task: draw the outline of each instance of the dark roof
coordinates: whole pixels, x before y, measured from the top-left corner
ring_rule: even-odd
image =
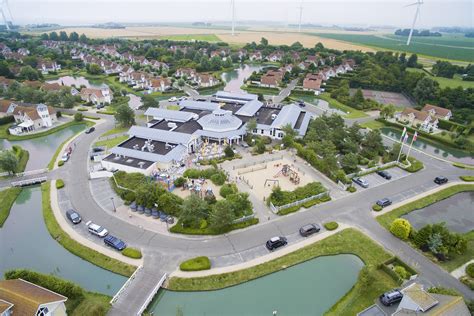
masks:
[[[146,139],[137,137],[132,137],[121,144],[117,147],[121,147],[141,151],[141,148],[145,145]],[[153,153],[163,155],[165,155],[173,149],[169,146],[167,146],[165,142],[158,141],[152,140],[150,144],[154,146],[154,150]],[[146,149],[145,152],[149,152]],[[172,143],[167,143],[170,144]],[[175,145],[177,144],[172,144]]]
[[[258,124],[271,125],[274,120],[272,118],[272,114],[278,114],[280,111],[280,109],[267,107],[262,107],[256,114],[257,125]]]
[[[107,161],[127,166],[135,167],[136,168],[142,166],[143,169],[146,169],[151,166],[154,162],[135,158],[118,156],[114,154],[112,154],[104,158],[104,161]]]

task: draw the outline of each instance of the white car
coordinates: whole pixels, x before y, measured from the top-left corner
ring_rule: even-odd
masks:
[[[61,159],[63,162],[67,162],[69,158],[69,154],[68,153],[64,153]]]
[[[183,96],[181,97],[177,100],[182,101],[187,100],[187,97]]]
[[[179,100],[175,97],[172,97],[167,100],[170,102],[176,102]]]
[[[88,231],[92,234],[93,234],[102,238],[108,235],[108,230],[99,225],[95,224],[90,221],[86,223],[87,228],[88,226]]]

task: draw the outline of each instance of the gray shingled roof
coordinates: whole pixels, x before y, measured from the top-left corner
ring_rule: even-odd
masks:
[[[313,115],[307,112],[306,112],[300,127],[299,126],[298,132],[300,136],[304,136],[305,135],[309,125],[310,121],[313,117]]]
[[[208,131],[219,132],[223,132],[235,130],[239,128],[242,124],[242,121],[237,117],[233,115],[231,111],[226,111],[221,109],[217,109],[210,114],[204,116],[197,121],[202,126],[204,130]]]
[[[179,105],[183,108],[212,111],[215,110],[219,108],[219,104],[217,103],[208,102],[202,101],[184,100],[179,103]]]
[[[246,116],[250,117],[255,115],[255,114],[263,105],[263,103],[257,100],[251,100],[243,105],[235,114],[237,115]]]
[[[188,121],[192,119],[197,119],[198,115],[194,113],[191,112],[181,111],[170,110],[158,108],[148,108],[145,113],[145,115],[153,116],[156,119],[161,119],[172,120],[180,122],[184,122]]]
[[[218,91],[215,95],[217,99],[230,100],[241,103],[245,103],[252,100],[258,100],[258,96],[254,94],[248,94],[234,93],[223,91]]]
[[[280,128],[286,125],[290,124],[291,127],[294,127],[296,123],[301,111],[302,111],[300,107],[296,105],[292,104],[284,106],[278,114],[275,120],[272,122],[271,127],[276,128]]]
[[[132,126],[128,132],[129,136],[134,136],[145,139],[150,139],[163,142],[167,142],[175,144],[182,144],[186,145],[192,140],[192,135],[178,132],[162,130],[149,128],[138,126]]]
[[[225,139],[223,138],[232,139],[237,138],[241,136],[246,134],[246,130],[244,126],[243,125],[240,129],[236,130],[229,131],[223,132],[216,132],[212,131],[200,130],[196,131],[196,135],[213,138],[218,139]]]
[[[184,156],[186,152],[186,147],[182,145],[178,145],[166,154],[162,155],[154,153],[147,152],[139,150],[130,149],[122,147],[115,147],[110,150],[111,153],[122,156],[144,160],[155,162],[159,162],[166,163],[170,162],[173,160],[177,161],[181,160]]]

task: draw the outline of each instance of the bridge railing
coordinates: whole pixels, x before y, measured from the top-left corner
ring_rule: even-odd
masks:
[[[40,169],[23,172],[12,174],[8,172],[4,172],[0,173],[0,177],[12,175],[13,176],[20,177],[32,175],[47,173],[49,171],[46,167],[45,169]]]
[[[150,293],[149,295],[139,310],[136,315],[139,316],[141,316],[148,306],[153,299],[156,294],[166,280],[167,278],[167,274],[165,273],[157,284]]]
[[[11,182],[11,185],[15,187],[21,187],[29,185],[38,184],[42,183],[47,181],[47,177],[39,177],[41,178],[37,178],[24,180],[19,181]]]
[[[129,278],[123,285],[119,290],[113,297],[110,301],[109,304],[112,305],[117,301],[120,296],[135,278],[137,274],[143,267],[144,266],[140,265]]]

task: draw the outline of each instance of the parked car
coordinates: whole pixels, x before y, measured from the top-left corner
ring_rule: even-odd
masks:
[[[74,224],[79,224],[82,220],[81,216],[75,211],[72,209],[70,209],[66,211],[66,217]]]
[[[379,297],[380,302],[384,305],[386,306],[390,306],[401,301],[403,297],[403,293],[400,290],[396,289],[395,290],[389,291],[383,294]]]
[[[392,201],[391,200],[387,198],[384,198],[379,200],[375,203],[378,205],[382,207],[384,207],[388,206],[392,204]]]
[[[174,97],[172,97],[167,100],[170,102],[177,102],[178,100],[178,98]]]
[[[69,155],[68,153],[64,153],[61,158],[61,159],[63,162],[67,162],[69,159]]]
[[[439,185],[444,184],[448,182],[448,179],[446,177],[442,176],[437,176],[434,180],[435,183]]]
[[[274,237],[272,238],[266,242],[266,248],[271,251],[278,248],[286,245],[287,243],[287,239],[284,237]]]
[[[86,224],[90,233],[98,236],[102,238],[108,235],[108,230],[103,227],[99,225],[95,224],[90,221],[86,223]]]
[[[102,147],[93,147],[92,150],[93,153],[96,153],[105,151],[105,146],[100,146]]]
[[[91,127],[84,132],[87,134],[89,134],[95,131],[95,127]]]
[[[177,100],[182,101],[187,100],[187,97],[183,96],[181,97]]]
[[[126,248],[126,246],[125,242],[124,242],[118,238],[111,235],[109,235],[104,238],[104,243],[109,246],[115,249],[120,251]]]
[[[311,235],[320,231],[321,228],[318,225],[314,224],[307,224],[299,229],[299,232],[301,236],[306,237]]]
[[[382,170],[378,170],[380,171],[376,171],[377,174],[382,177],[388,180],[389,180],[393,177],[391,175],[388,171]]]
[[[298,103],[299,106],[301,107],[305,107],[306,105],[304,101],[303,100],[299,100]]]
[[[364,179],[359,177],[354,177],[356,178],[352,178],[352,181],[364,188],[368,188],[369,186],[369,185],[368,181]]]

